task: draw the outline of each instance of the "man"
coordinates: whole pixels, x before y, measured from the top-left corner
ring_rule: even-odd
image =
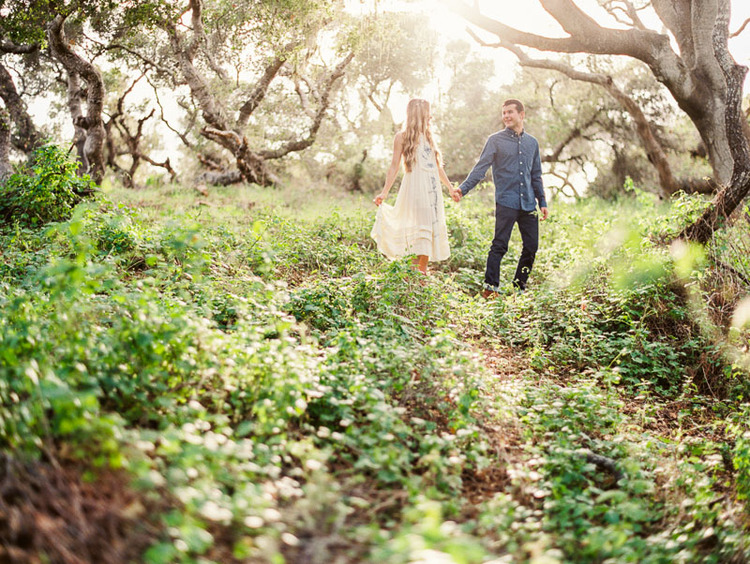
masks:
[[[499,272],[501,260],[506,253],[514,224],[518,224],[523,246],[513,282],[514,287],[524,291],[533,264],[538,246],[538,218],[536,210],[538,203],[541,219],[545,220],[549,215],[543,188],[539,145],[536,139],[524,131],[525,110],[521,101],[509,98],[503,103],[502,115],[505,128],[489,137],[479,159],[473,169],[454,194],[454,200],[458,202],[483,179],[488,168],[492,166],[496,205],[495,216],[495,233],[488,255],[482,297],[487,298],[496,297],[499,291]]]

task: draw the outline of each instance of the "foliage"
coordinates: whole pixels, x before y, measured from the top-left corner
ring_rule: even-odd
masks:
[[[613,386],[618,380],[614,373],[608,371],[584,374],[578,382],[562,387],[549,382],[543,387],[528,390],[519,399],[516,410],[532,440],[526,443],[527,457],[509,470],[513,483],[510,493],[500,493],[487,502],[480,520],[480,531],[493,536],[521,561],[533,539],[537,538],[535,550],[557,561],[597,562],[605,560],[650,562],[673,561],[725,562],[741,551],[738,535],[715,502],[722,474],[714,445],[694,442],[690,459],[678,460],[677,452],[668,440],[651,437],[643,441],[625,430],[634,424],[620,412],[623,406]],[[672,491],[680,496],[681,508],[674,508],[668,503]],[[670,478],[669,471],[675,463],[680,473]],[[664,499],[656,493],[661,490],[670,492]],[[658,458],[662,466],[653,463]],[[718,519],[722,527],[714,526]]]
[[[73,208],[86,197],[93,193],[94,186],[88,176],[81,177],[77,175],[77,164],[71,161],[62,149],[54,145],[46,145],[35,151],[30,162],[22,166],[0,185],[0,218],[5,224],[16,223],[25,226],[38,227],[51,222],[65,221],[70,218]]]
[[[429,82],[434,63],[436,44],[436,38],[432,29],[424,26],[424,18],[419,14],[397,13],[385,12],[361,23],[359,53],[355,64],[357,81],[363,82],[361,95],[366,98],[372,95],[383,107],[387,101],[395,83],[407,94],[414,95]]]
[[[425,279],[406,260],[389,262],[379,257],[368,237],[372,212],[338,208],[318,218],[301,219],[269,205],[239,206],[243,199],[260,197],[259,192],[216,191],[213,207],[197,206],[189,193],[119,192],[120,204],[99,197],[76,207],[68,220],[39,231],[16,223],[0,230],[3,259],[0,271],[0,447],[17,458],[61,456],[87,461],[91,468],[122,467],[143,496],[161,500],[161,509],[148,517],[157,537],[141,558],[145,562],[293,561],[319,547],[309,561],[402,562],[425,560],[479,563],[493,558],[502,561],[725,561],[742,557],[746,538],[739,518],[747,493],[746,414],[731,395],[714,399],[702,395],[701,376],[746,378],[714,345],[679,288],[682,278],[698,280],[706,262],[683,264],[643,235],[681,221],[678,207],[664,209],[646,198],[624,200],[620,209],[633,231],[629,232],[596,201],[557,207],[543,227],[543,242],[528,292],[505,294],[493,302],[479,301],[472,279],[481,276],[491,222],[488,191],[447,207],[453,256]],[[509,278],[519,248],[515,239],[501,273]],[[149,203],[137,210],[127,199]]]
[[[70,19],[68,23],[78,32],[83,26],[83,22],[87,21],[98,33],[105,33],[112,30],[112,23],[117,20],[120,5],[112,0],[75,0],[68,2],[60,2],[55,0],[29,1],[18,2],[6,0],[1,0],[0,8],[3,12],[3,18],[0,27],[0,34],[17,43],[35,43],[41,46],[46,46],[45,26],[58,14]],[[149,5],[153,3],[140,1],[133,4],[137,6],[142,4]]]
[[[744,405],[742,410],[737,413],[735,420],[729,428],[732,433],[736,438],[735,444],[732,454],[732,462],[734,469],[737,473],[737,492],[738,498],[747,500],[750,496],[750,432],[747,427],[747,414],[748,406]]]
[[[440,133],[441,141],[440,147],[445,163],[446,170],[452,179],[460,181],[469,173],[476,162],[489,135],[503,127],[501,119],[503,99],[511,97],[506,90],[496,91],[489,84],[493,69],[492,61],[472,54],[470,44],[465,41],[454,41],[446,45],[443,57],[450,76],[450,85],[446,91],[445,102],[436,106],[433,110],[436,116],[434,127]]]

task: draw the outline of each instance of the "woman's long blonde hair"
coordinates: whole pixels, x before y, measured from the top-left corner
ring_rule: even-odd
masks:
[[[413,166],[416,161],[420,137],[424,136],[436,157],[438,163],[442,164],[441,155],[433,139],[429,124],[430,112],[430,105],[427,100],[415,98],[409,101],[407,107],[407,116],[406,121],[403,127],[403,146],[402,153],[405,166],[407,172],[411,172]]]

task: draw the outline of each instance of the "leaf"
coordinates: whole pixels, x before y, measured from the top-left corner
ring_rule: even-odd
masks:
[[[179,553],[173,544],[169,543],[160,543],[151,547],[145,552],[143,557],[145,564],[169,564],[173,562]]]
[[[237,427],[235,431],[235,435],[242,438],[252,433],[255,427],[255,423],[251,421],[242,421]]]

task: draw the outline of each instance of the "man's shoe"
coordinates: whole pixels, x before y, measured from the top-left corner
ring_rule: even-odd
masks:
[[[485,299],[494,299],[498,297],[498,293],[489,289],[483,289],[481,293],[481,297]]]

